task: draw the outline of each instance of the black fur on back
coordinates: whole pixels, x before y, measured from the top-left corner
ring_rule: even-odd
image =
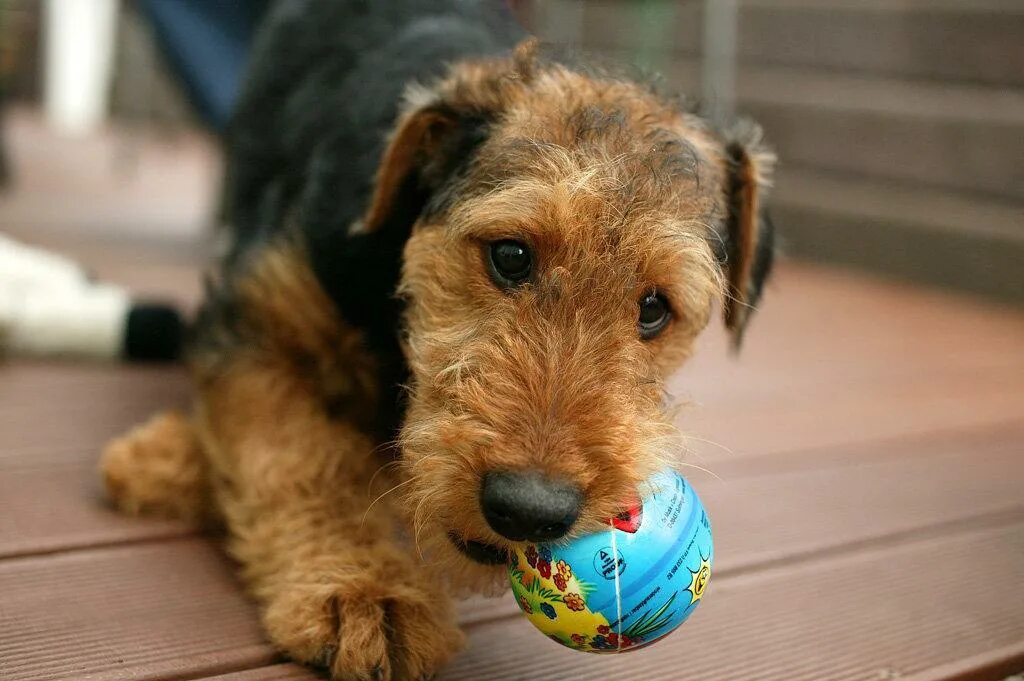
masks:
[[[362,329],[381,366],[381,386],[393,389],[382,406],[381,435],[390,435],[401,419],[400,386],[407,378],[398,338],[401,306],[394,294],[400,274],[402,249],[412,226],[424,209],[440,200],[408,177],[391,214],[377,232],[350,236],[349,227],[365,213],[388,134],[394,126],[407,84],[428,82],[443,74],[449,62],[506,52],[524,35],[501,0],[276,0],[257,34],[240,99],[226,135],[227,169],[223,201],[223,215],[234,233],[221,290],[212,293],[198,323],[230,315],[232,273],[246,261],[246,256],[290,225],[299,227],[314,274],[347,323]],[[464,164],[485,133],[483,121],[468,121],[453,156]]]
[[[318,240],[346,230],[365,208],[388,134],[395,122],[404,89],[410,82],[428,82],[443,73],[446,65],[460,59],[506,52],[522,34],[499,0],[277,0],[256,36],[246,80],[227,135],[228,167],[224,201],[225,215],[235,231],[237,251],[281,227],[285,214],[299,207],[304,229]]]

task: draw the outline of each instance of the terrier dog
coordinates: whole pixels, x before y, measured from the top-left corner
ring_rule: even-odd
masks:
[[[542,57],[499,6],[477,0],[287,1],[277,4],[258,38],[248,79],[228,141],[225,207],[237,244],[210,287],[191,345],[190,363],[198,393],[193,412],[161,414],[108,446],[101,465],[110,496],[125,512],[162,514],[221,525],[272,641],[295,660],[328,667],[337,679],[421,679],[436,673],[462,642],[449,597],[464,590],[489,591],[503,583],[506,552],[519,541],[553,541],[599,529],[678,448],[678,436],[663,389],[665,378],[686,359],[718,300],[737,342],[771,265],[772,228],[761,212],[773,160],[753,126],[724,133],[644,84]]]

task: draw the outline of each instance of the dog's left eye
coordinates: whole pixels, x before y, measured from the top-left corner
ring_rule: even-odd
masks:
[[[642,297],[639,302],[640,311],[638,324],[641,338],[645,340],[653,338],[665,328],[671,317],[671,312],[668,304],[664,297],[654,292],[649,292]]]
[[[532,259],[530,251],[526,244],[513,240],[501,240],[490,244],[488,249],[489,253],[488,262],[491,276],[497,285],[503,288],[511,288],[523,283],[529,278],[532,268]]]

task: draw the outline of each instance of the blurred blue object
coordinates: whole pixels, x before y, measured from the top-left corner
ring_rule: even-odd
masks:
[[[270,0],[139,0],[139,6],[152,25],[161,49],[186,89],[193,104],[206,123],[216,130],[223,130],[231,115],[254,31]]]

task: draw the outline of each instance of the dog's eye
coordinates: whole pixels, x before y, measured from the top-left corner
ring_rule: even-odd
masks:
[[[646,340],[654,337],[664,329],[671,317],[671,312],[667,302],[663,296],[653,292],[649,292],[642,297],[639,302],[640,311],[638,324],[641,338]]]
[[[497,285],[503,288],[510,288],[525,282],[529,277],[532,267],[532,257],[529,249],[524,243],[513,240],[501,240],[490,244],[488,258],[490,274]]]

